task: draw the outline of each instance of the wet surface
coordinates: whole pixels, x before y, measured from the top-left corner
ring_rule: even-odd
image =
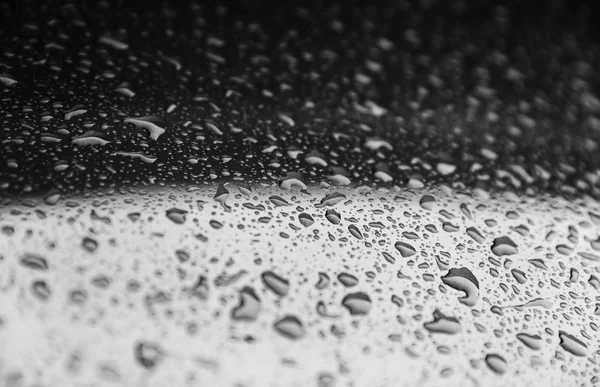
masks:
[[[51,1],[40,5],[29,1],[0,5],[0,386],[105,385],[109,386],[221,385],[234,386],[592,385],[599,384],[600,262],[599,47],[592,29],[593,6],[551,0],[540,8],[499,2],[393,1],[373,5],[318,1],[290,7],[287,3],[242,1],[229,4],[100,2],[85,4]]]

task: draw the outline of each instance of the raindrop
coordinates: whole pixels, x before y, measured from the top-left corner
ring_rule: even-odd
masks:
[[[31,286],[31,290],[34,296],[43,301],[45,301],[49,299],[52,293],[46,281],[42,280],[37,280],[33,282]]]
[[[362,292],[358,292],[356,293],[352,293],[345,296],[342,301],[342,305],[349,311],[351,315],[364,315],[368,314],[371,309],[372,305],[370,297],[366,293]]]
[[[429,195],[423,195],[421,198],[419,203],[422,208],[428,211],[432,211],[433,208],[436,202],[436,200],[433,196]]]
[[[326,218],[333,224],[339,224],[341,220],[341,216],[339,213],[332,209],[330,209],[326,211]]]
[[[582,357],[586,356],[587,352],[587,347],[582,341],[571,335],[561,330],[559,332],[560,346],[572,354],[576,356]]]
[[[166,214],[167,218],[171,220],[173,222],[177,224],[183,224],[186,220],[187,211],[176,208],[172,208],[168,210],[167,209]]]
[[[36,270],[44,271],[48,270],[48,263],[44,257],[32,254],[27,254],[21,258],[21,264],[25,267]]]
[[[513,255],[518,253],[517,246],[508,236],[503,236],[498,238],[494,239],[491,249],[494,254],[498,256]]]
[[[489,354],[485,356],[485,361],[488,367],[494,372],[498,374],[503,374],[507,371],[508,367],[508,365],[505,359],[499,355],[495,354]]]
[[[470,227],[466,229],[466,233],[474,240],[478,243],[481,244],[483,244],[484,240],[484,238],[480,231],[474,227]]]
[[[274,327],[277,332],[283,336],[289,339],[296,340],[301,338],[305,335],[305,331],[302,323],[297,317],[290,315],[286,315],[286,316],[274,323]]]
[[[143,367],[147,369],[151,369],[155,367],[162,358],[163,354],[161,350],[158,345],[143,341],[135,344],[134,349],[134,356],[138,363]]]
[[[275,195],[269,197],[269,200],[277,207],[285,206],[289,206],[290,204],[284,199],[279,196]]]
[[[426,322],[424,325],[425,328],[431,332],[436,333],[455,334],[461,331],[461,325],[459,321],[454,317],[444,315],[444,314],[437,309],[433,313],[434,320],[430,322]]]
[[[320,202],[321,203],[314,206],[318,208],[328,206],[333,206],[345,199],[346,199],[346,195],[342,194],[338,192],[334,192],[334,193],[326,195]]]
[[[261,278],[265,286],[276,294],[282,297],[287,295],[289,291],[289,281],[283,278],[271,271],[266,271],[261,274]]]
[[[461,268],[453,268],[449,270],[448,274],[442,277],[442,282],[447,285],[457,290],[465,292],[465,296],[458,299],[460,302],[471,307],[475,305],[479,297],[479,283],[477,279],[468,268],[463,267]]]
[[[348,273],[342,273],[338,275],[338,280],[346,287],[352,287],[357,285],[359,281],[358,282],[358,278]]]
[[[406,243],[399,241],[395,243],[395,248],[399,251],[403,258],[411,257],[412,256],[416,254],[416,251],[414,247]]]
[[[86,251],[90,252],[90,253],[95,251],[97,249],[98,245],[97,241],[93,239],[88,237],[84,237],[81,245]]]
[[[306,213],[300,213],[298,216],[298,218],[301,224],[305,227],[310,227],[314,222],[314,220],[311,215],[310,215]]]
[[[252,288],[248,287],[244,287],[239,294],[239,302],[237,306],[231,311],[231,316],[234,320],[245,321],[255,321],[261,309],[260,300]]]
[[[318,273],[319,277],[315,287],[320,290],[326,288],[329,284],[330,280],[329,276],[325,273],[321,272]]]
[[[348,229],[351,234],[358,239],[363,239],[363,237],[360,231],[356,226],[352,224],[353,225],[348,226]]]
[[[516,336],[524,345],[531,349],[535,350],[539,350],[541,349],[542,339],[539,335],[532,335],[524,333],[520,333],[516,335]]]

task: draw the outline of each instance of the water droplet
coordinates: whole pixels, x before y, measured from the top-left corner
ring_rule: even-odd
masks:
[[[342,305],[349,311],[351,315],[364,315],[368,314],[372,307],[371,299],[366,293],[362,292],[358,292],[356,293],[352,293],[345,296],[342,301]]]
[[[428,211],[432,211],[434,206],[436,202],[436,200],[433,196],[429,195],[423,195],[419,203],[422,208]]]
[[[291,315],[287,315],[279,320],[274,324],[274,327],[278,333],[287,338],[294,340],[300,339],[305,335],[305,331],[302,322],[296,317]]]
[[[333,224],[339,224],[341,220],[341,216],[339,213],[332,209],[330,209],[326,211],[326,218]]]
[[[512,269],[511,272],[516,281],[520,284],[524,284],[527,280],[527,276],[526,275],[523,271],[516,269]]]
[[[485,356],[485,361],[488,367],[494,372],[498,374],[504,374],[508,369],[508,364],[504,358],[497,354],[489,354]]]
[[[461,268],[453,268],[449,270],[448,274],[442,277],[443,283],[457,290],[464,291],[466,296],[459,298],[459,301],[464,304],[470,306],[474,306],[479,298],[479,283],[477,279],[468,268],[463,267]]]
[[[279,196],[275,195],[273,195],[269,197],[269,200],[277,207],[285,206],[289,206],[290,204],[284,199]]]
[[[484,240],[484,238],[480,231],[474,227],[470,227],[466,229],[466,233],[474,240],[478,243],[481,244],[483,244]]]
[[[576,356],[582,357],[586,356],[587,352],[587,346],[583,342],[572,335],[571,335],[561,330],[559,332],[560,346],[572,354]]]
[[[181,224],[185,223],[186,219],[187,211],[176,208],[172,208],[166,211],[166,216],[173,222],[177,224]]]
[[[219,184],[219,185],[215,194],[213,198],[216,201],[221,204],[221,205],[225,211],[231,211],[231,209],[227,204],[227,200],[229,197],[230,192],[227,189],[223,184]]]
[[[266,271],[261,274],[261,278],[265,286],[276,294],[282,297],[287,295],[289,290],[289,281],[283,278],[271,271]]]
[[[425,328],[431,332],[436,333],[455,334],[461,331],[461,325],[459,321],[454,317],[444,315],[444,314],[437,309],[433,313],[434,320],[430,322],[426,322],[424,325]]]
[[[48,270],[48,263],[44,257],[32,254],[27,254],[21,258],[21,264],[25,267],[36,270],[44,271]]]
[[[399,241],[395,243],[395,248],[399,251],[403,258],[411,257],[412,256],[416,254],[416,251],[414,247],[406,243]]]
[[[535,350],[540,350],[541,348],[542,342],[542,338],[538,335],[532,335],[524,333],[520,333],[515,336],[529,348]]]
[[[244,287],[239,294],[239,302],[237,306],[231,311],[231,316],[234,320],[247,321],[255,321],[261,309],[260,300],[252,288],[248,287]]]
[[[47,281],[41,280],[37,280],[33,282],[31,286],[31,290],[34,296],[43,301],[45,301],[49,299],[52,293],[50,288],[46,282]]]
[[[508,236],[503,236],[498,238],[494,239],[491,249],[494,254],[498,256],[513,255],[518,253],[517,246]]]
[[[325,273],[321,272],[318,273],[319,277],[315,287],[320,290],[326,288],[329,284],[330,280],[329,276]]]
[[[352,287],[357,285],[359,281],[356,277],[348,273],[342,273],[338,275],[338,280],[346,287]]]
[[[338,192],[334,192],[334,193],[326,195],[321,201],[320,204],[317,204],[314,206],[318,208],[328,206],[333,206],[345,199],[346,199],[346,195],[343,194]]]
[[[360,240],[361,239],[363,239],[363,237],[360,231],[355,225],[349,225],[348,228],[349,232],[355,237]]]
[[[97,249],[98,245],[97,241],[93,239],[88,237],[84,237],[81,245],[85,250],[91,253],[95,251]]]
[[[314,220],[311,215],[310,215],[306,213],[300,213],[298,216],[298,218],[301,224],[305,227],[310,227],[314,222]]]

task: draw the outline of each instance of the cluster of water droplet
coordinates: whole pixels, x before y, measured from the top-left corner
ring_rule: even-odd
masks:
[[[181,383],[204,381],[250,384],[260,364],[274,372],[263,373],[266,381],[282,372],[289,381],[342,380],[358,382],[366,376],[385,384],[396,379],[391,364],[402,360],[404,377],[454,382],[494,380],[492,375],[523,375],[519,382],[544,373],[553,381],[597,382],[600,255],[600,209],[594,201],[570,202],[557,198],[520,199],[513,195],[486,197],[439,191],[426,193],[408,190],[325,190],[227,185],[118,190],[65,200],[52,205],[33,200],[5,203],[1,223],[0,285],[7,307],[0,314],[0,341],[4,343],[3,380],[52,380],[50,370],[66,371],[69,378],[90,377],[129,383],[142,377],[157,385],[174,377]],[[28,363],[39,352],[37,363]],[[30,333],[35,340],[23,340]]]

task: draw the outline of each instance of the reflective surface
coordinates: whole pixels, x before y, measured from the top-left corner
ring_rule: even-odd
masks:
[[[329,2],[298,5],[250,1],[231,4],[148,4],[139,8],[123,2],[87,4],[52,2],[39,6],[31,2],[0,5],[0,122],[0,386],[121,386],[210,385],[238,386],[595,385],[599,380],[600,254],[598,53],[597,38],[591,32],[592,7],[553,1],[542,8],[474,2],[391,2],[374,6]]]

